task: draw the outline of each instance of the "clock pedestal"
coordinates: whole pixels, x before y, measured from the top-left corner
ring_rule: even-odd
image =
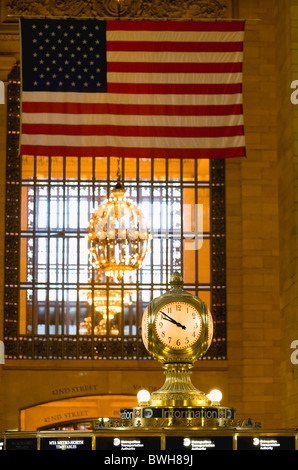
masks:
[[[187,363],[170,363],[164,365],[166,379],[164,385],[158,390],[152,393],[148,404],[151,406],[196,406],[209,405],[210,401],[204,393],[196,389],[193,385],[190,379],[192,364]]]
[[[169,363],[164,365],[166,379],[162,387],[158,390],[153,392],[147,402],[140,403],[138,407],[120,410],[120,419],[108,425],[118,429],[129,430],[136,428],[151,430],[166,429],[170,430],[187,428],[198,429],[231,429],[236,427],[235,414],[234,409],[221,406],[217,403],[212,403],[205,393],[196,389],[193,385],[190,378],[192,365],[191,363]]]

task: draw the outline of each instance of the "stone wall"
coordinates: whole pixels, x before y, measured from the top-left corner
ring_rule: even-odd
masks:
[[[278,146],[279,168],[279,214],[280,236],[279,244],[280,248],[280,290],[282,326],[281,331],[281,340],[282,354],[281,359],[283,426],[296,426],[298,417],[298,365],[291,362],[291,343],[298,339],[297,294],[297,196],[297,164],[298,153],[297,144],[298,136],[297,129],[298,105],[293,103],[290,98],[292,93],[291,82],[298,79],[298,55],[297,51],[298,39],[298,1],[288,0],[282,5],[277,1],[276,15],[277,21],[276,35],[279,40],[279,45],[276,49],[278,74],[277,81],[278,87],[279,121]]]
[[[247,159],[234,161],[228,160],[226,166],[226,188],[227,198],[226,211],[227,233],[228,351],[230,400],[237,409],[237,415],[248,415],[253,419],[258,419],[267,427],[279,426],[282,412],[280,405],[280,319],[279,296],[279,250],[277,166],[277,96],[275,51],[276,44],[275,33],[275,21],[271,0],[260,1],[254,0],[248,2],[240,0],[237,5],[239,18],[254,18],[246,23],[244,54],[244,112],[247,153]]]

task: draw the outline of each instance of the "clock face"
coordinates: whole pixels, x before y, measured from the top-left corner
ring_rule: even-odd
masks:
[[[201,334],[202,328],[202,318],[197,309],[190,304],[185,302],[176,301],[164,305],[156,314],[154,325],[156,333],[159,339],[164,345],[176,350],[185,349],[190,347],[197,341]]]

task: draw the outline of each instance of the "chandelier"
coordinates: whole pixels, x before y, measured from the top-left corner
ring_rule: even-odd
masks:
[[[107,334],[107,330],[108,328],[111,335],[119,335],[119,329],[117,315],[121,313],[124,306],[126,307],[132,305],[132,292],[128,291],[121,292],[120,290],[111,290],[107,299],[107,294],[105,291],[99,290],[92,292],[88,290],[80,290],[80,298],[87,301],[90,306],[94,305],[94,310],[99,314],[98,323],[94,325],[94,331],[92,325],[92,317],[88,315],[80,325],[80,334],[91,334],[93,330],[95,335],[103,335]]]
[[[130,200],[125,197],[125,191],[120,182],[120,172],[118,167],[118,181],[109,198],[105,200],[103,204],[94,211],[89,223],[89,251],[91,258],[92,265],[97,273],[96,281],[98,280],[101,272],[105,272],[106,276],[111,277],[118,281],[121,281],[125,273],[139,269],[142,265],[149,246],[149,233],[144,215],[141,209]]]

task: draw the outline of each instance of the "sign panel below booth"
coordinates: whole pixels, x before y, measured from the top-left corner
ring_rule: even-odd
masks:
[[[259,436],[237,436],[237,450],[264,450],[268,451],[277,450],[295,450],[295,436]]]
[[[131,451],[154,450],[161,450],[161,444],[160,437],[151,436],[131,437],[123,437],[116,436],[112,437],[96,437],[96,450],[110,450],[119,451],[126,450]]]
[[[33,451],[37,450],[37,438],[23,437],[25,438],[10,438],[6,439],[6,450],[22,450],[20,451],[27,450],[33,450]]]
[[[40,450],[80,450],[92,450],[92,437],[67,438],[63,438],[55,437],[53,438],[41,438],[40,443]]]
[[[166,436],[166,450],[182,450],[186,451],[209,450],[233,450],[233,436],[205,436],[207,437],[199,436],[197,437],[193,436],[189,437],[177,436]]]

